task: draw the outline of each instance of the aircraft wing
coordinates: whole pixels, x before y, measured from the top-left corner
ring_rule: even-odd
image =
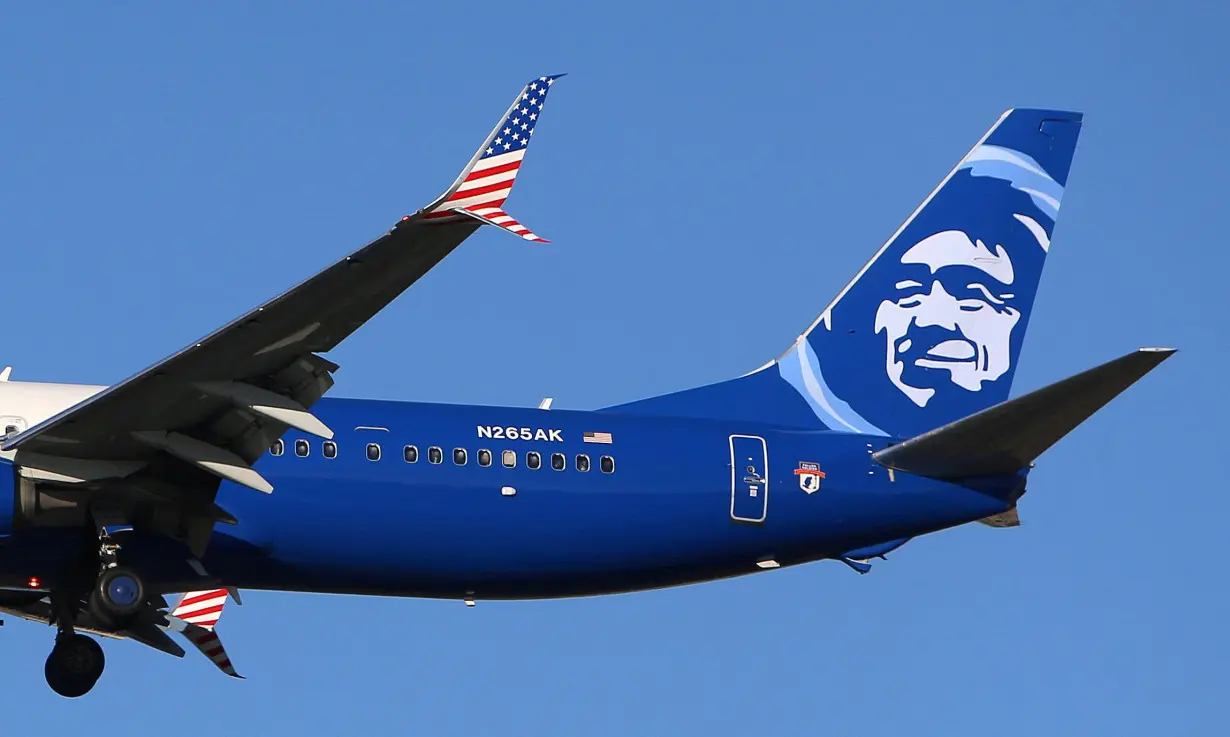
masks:
[[[120,631],[112,631],[93,622],[88,612],[83,612],[75,627],[77,632],[117,639],[130,639],[176,657],[184,658],[185,650],[170,637],[170,633],[179,633],[226,675],[242,678],[235,670],[215,628],[228,599],[228,588],[185,593],[175,608],[168,613],[160,608],[128,628]],[[53,619],[51,603],[44,592],[6,589],[0,591],[0,612],[34,622],[49,624]]]
[[[555,76],[528,82],[452,186],[435,201],[397,223],[391,230],[304,282],[152,366],[3,442],[2,451],[16,450],[22,465],[45,469],[52,480],[97,482],[112,475],[155,495],[181,502],[185,493],[194,494],[192,503],[210,505],[219,479],[228,479],[266,493],[273,489],[251,466],[289,426],[327,438],[333,433],[308,410],[332,385],[337,365],[317,355],[333,348],[430,270],[483,224],[496,225],[527,240],[542,240],[502,211]],[[208,522],[232,520],[215,507]],[[160,478],[177,478],[176,488],[169,488]],[[82,471],[81,459],[90,461],[88,473]]]

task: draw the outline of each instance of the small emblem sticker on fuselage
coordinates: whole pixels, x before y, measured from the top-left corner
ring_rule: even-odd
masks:
[[[799,468],[794,471],[794,474],[799,477],[800,488],[808,494],[812,494],[820,489],[822,480],[827,476],[820,468],[820,464],[813,462],[799,462]]]

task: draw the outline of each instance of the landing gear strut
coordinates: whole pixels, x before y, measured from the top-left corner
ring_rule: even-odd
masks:
[[[117,555],[119,548],[108,535],[105,527],[99,524],[97,557],[88,556],[76,573],[66,578],[51,594],[53,621],[58,630],[54,647],[46,660],[45,675],[49,686],[59,695],[70,698],[80,697],[92,689],[104,671],[105,661],[103,650],[95,640],[74,630],[83,600],[92,621],[105,628],[118,631],[127,628],[136,620],[146,606],[146,589],[142,577],[132,568],[118,564]]]

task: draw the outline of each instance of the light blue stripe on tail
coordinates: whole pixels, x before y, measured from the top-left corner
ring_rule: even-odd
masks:
[[[1017,108],[1004,114],[784,355],[755,373],[722,383],[610,408],[614,411],[730,418],[784,425],[826,428],[837,431],[913,436],[1007,399],[1067,181],[1082,120],[1080,113]]]

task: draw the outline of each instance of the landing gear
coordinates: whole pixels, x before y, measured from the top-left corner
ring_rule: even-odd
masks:
[[[69,698],[81,697],[92,689],[105,670],[104,651],[95,640],[75,630],[83,608],[88,615],[83,624],[89,629],[120,632],[134,625],[151,605],[145,580],[133,567],[119,564],[120,541],[110,535],[109,526],[118,525],[122,520],[94,509],[96,529],[85,533],[91,536],[83,547],[81,560],[66,569],[50,590],[51,614],[48,622],[58,627],[55,644],[45,663],[45,674],[48,685],[59,695]]]
[[[88,604],[90,613],[96,620],[114,629],[122,629],[141,611],[145,604],[145,588],[141,577],[133,570],[124,566],[116,566],[106,569],[100,574],[91,591]]]
[[[69,698],[79,697],[89,692],[101,676],[105,666],[105,657],[102,649],[96,641],[85,635],[75,633],[71,631],[57,635],[56,643],[45,664],[45,676],[48,684],[57,694]]]

